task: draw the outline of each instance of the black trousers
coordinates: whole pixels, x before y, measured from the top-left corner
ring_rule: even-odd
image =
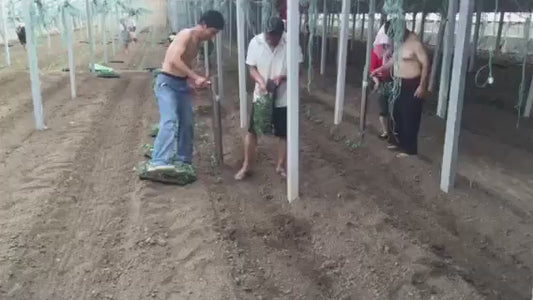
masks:
[[[402,79],[400,95],[395,100],[393,111],[393,116],[394,130],[397,137],[398,145],[406,154],[415,155],[418,153],[418,137],[420,126],[424,99],[416,98],[414,94],[420,83],[420,78],[414,78],[412,79]]]

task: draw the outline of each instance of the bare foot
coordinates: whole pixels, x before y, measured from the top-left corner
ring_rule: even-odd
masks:
[[[243,181],[241,180],[245,179],[248,174],[249,171],[248,168],[243,167],[234,177],[234,179],[238,181]]]
[[[279,167],[276,168],[276,173],[280,175],[282,178],[286,178],[287,176],[286,171],[283,169],[285,168]]]
[[[398,158],[405,158],[410,156],[409,154],[405,153],[401,152],[403,153],[399,153],[395,156]]]

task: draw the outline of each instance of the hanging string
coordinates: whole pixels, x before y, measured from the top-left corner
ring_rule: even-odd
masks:
[[[492,48],[490,48],[489,53],[489,60],[487,64],[479,68],[475,75],[475,83],[476,87],[480,88],[484,88],[488,85],[492,85],[494,82],[493,64],[496,47],[500,46],[494,43]],[[499,6],[499,0],[495,0],[495,7],[493,15],[494,19],[493,20],[493,36],[497,36],[497,28],[496,24]],[[479,83],[479,79],[481,72],[488,68],[488,76],[484,83]]]
[[[400,61],[400,50],[403,43],[406,29],[405,20],[405,14],[403,8],[403,0],[386,0],[383,7],[383,11],[391,17],[390,21],[390,25],[387,32],[387,36],[392,37],[393,47],[393,52],[394,66],[393,70],[398,70]],[[393,84],[389,99],[389,105],[392,109],[394,107],[394,103],[399,96],[401,91],[401,78],[393,75]]]

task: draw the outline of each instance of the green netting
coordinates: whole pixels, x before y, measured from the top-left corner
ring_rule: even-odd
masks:
[[[390,37],[392,37],[393,46],[394,50],[393,54],[394,64],[394,69],[397,70],[399,69],[400,57],[400,50],[404,40],[406,26],[405,23],[405,13],[403,7],[403,0],[386,0],[383,7],[384,12],[391,17],[390,24],[387,34]],[[395,76],[393,78],[393,84],[392,88],[389,102],[391,107],[394,107],[394,102],[399,95],[401,90],[401,79]]]
[[[267,135],[272,133],[272,117],[273,109],[274,105],[272,97],[268,94],[261,96],[253,103],[253,129],[257,135],[261,135],[265,134]]]
[[[154,146],[151,144],[144,144],[142,147],[144,156],[147,158],[151,159],[153,154]]]

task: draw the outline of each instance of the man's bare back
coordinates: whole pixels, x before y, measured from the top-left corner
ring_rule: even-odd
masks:
[[[193,75],[192,68],[193,62],[198,54],[200,43],[199,39],[193,34],[194,29],[188,28],[179,32],[167,50],[162,67],[163,72],[180,77],[192,77],[191,72]],[[190,78],[194,80],[197,78]]]

